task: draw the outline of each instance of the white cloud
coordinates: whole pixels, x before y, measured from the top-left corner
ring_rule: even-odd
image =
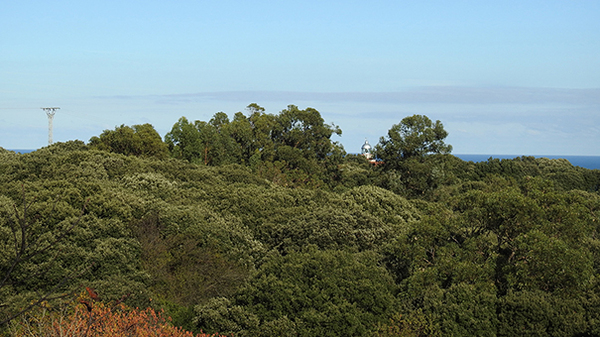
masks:
[[[379,104],[515,104],[542,104],[546,103],[561,104],[600,104],[600,89],[531,88],[517,87],[473,87],[451,86],[427,86],[393,92],[305,92],[283,91],[226,91],[190,93],[147,96],[163,103],[180,103],[209,100],[246,102],[265,101],[295,102],[302,101],[327,102],[361,102]],[[113,98],[127,98],[127,96],[114,96]]]

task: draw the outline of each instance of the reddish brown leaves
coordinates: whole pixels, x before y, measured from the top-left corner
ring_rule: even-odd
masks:
[[[98,295],[94,289],[89,287],[86,287],[86,289],[91,299],[93,299],[95,301],[100,301],[100,299]]]
[[[80,299],[79,302],[83,304],[84,304],[88,311],[89,312],[93,311],[92,310],[92,306],[90,302],[89,304],[89,302],[82,299]]]

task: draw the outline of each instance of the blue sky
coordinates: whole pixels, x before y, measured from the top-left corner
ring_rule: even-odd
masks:
[[[404,117],[420,113],[442,122],[449,133],[447,140],[458,154],[600,155],[600,1],[296,1],[86,1],[1,1],[0,5],[0,146],[9,149],[33,149],[47,145],[47,119],[40,107],[60,106],[54,120],[54,141],[89,138],[115,126],[151,123],[163,136],[182,115],[193,120],[208,120],[219,110],[231,115],[255,102],[276,114],[290,104],[318,109],[326,121],[341,127],[343,135],[335,138],[350,152],[358,152],[366,137],[373,145]]]

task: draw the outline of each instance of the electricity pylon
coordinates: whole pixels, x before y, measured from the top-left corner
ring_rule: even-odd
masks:
[[[56,112],[56,110],[61,109],[58,107],[50,107],[46,108],[40,108],[45,111],[48,117],[48,145],[51,145],[53,142],[53,119]]]

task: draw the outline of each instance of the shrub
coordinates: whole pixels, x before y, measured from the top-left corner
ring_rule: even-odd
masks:
[[[172,325],[170,317],[165,317],[162,311],[157,312],[151,308],[143,310],[129,308],[123,304],[109,305],[99,302],[80,299],[81,304],[71,305],[59,310],[48,307],[44,307],[39,310],[28,315],[13,323],[11,335],[16,337],[27,336],[46,336],[50,337],[83,336],[95,336],[99,337],[106,336],[114,337],[127,336],[137,336],[142,337],[149,336],[172,337],[194,337],[223,336],[216,334],[210,335],[202,333],[197,335]]]

